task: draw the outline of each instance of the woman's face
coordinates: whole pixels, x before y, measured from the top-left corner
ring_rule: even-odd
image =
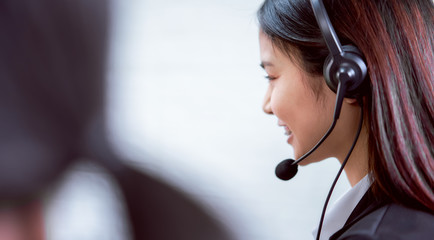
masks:
[[[322,77],[312,77],[298,67],[296,63],[272,44],[271,40],[261,30],[259,38],[260,44],[261,65],[265,70],[269,79],[269,85],[264,100],[263,109],[266,113],[275,115],[278,120],[278,125],[283,127],[285,132],[288,137],[287,142],[293,146],[296,160],[311,149],[325,133],[331,124],[333,116],[334,104],[336,96],[326,85]],[[340,134],[339,126],[337,125],[334,131],[324,143],[308,158],[301,163],[305,164],[326,158],[339,155],[339,144],[342,140]],[[316,96],[309,83],[311,81],[317,81],[320,86],[319,97]],[[346,138],[345,131],[342,137]]]

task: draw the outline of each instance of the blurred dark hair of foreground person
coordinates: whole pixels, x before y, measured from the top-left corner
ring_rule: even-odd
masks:
[[[153,240],[166,239],[231,239],[220,223],[213,218],[209,213],[180,191],[137,170],[120,161],[112,151],[106,140],[104,114],[106,57],[109,11],[109,3],[104,0],[2,0],[0,6],[0,172],[0,239],[44,239],[43,226],[44,222],[40,200],[62,175],[68,167],[78,159],[89,159],[103,167],[112,175],[119,187],[127,214],[131,231],[134,239],[149,239]]]

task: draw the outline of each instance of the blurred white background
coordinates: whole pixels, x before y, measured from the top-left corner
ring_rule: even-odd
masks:
[[[277,126],[277,119],[262,112],[262,101],[268,82],[264,77],[265,73],[259,66],[258,27],[255,14],[263,0],[113,0],[112,41],[110,60],[109,118],[112,138],[118,151],[150,173],[164,179],[185,191],[213,211],[240,240],[312,239],[311,231],[318,223],[324,200],[339,167],[337,160],[332,159],[300,168],[297,176],[289,182],[278,180],[274,174],[274,167],[283,159],[292,157],[292,148],[287,144],[283,129]],[[349,187],[344,174],[336,187],[331,203]]]

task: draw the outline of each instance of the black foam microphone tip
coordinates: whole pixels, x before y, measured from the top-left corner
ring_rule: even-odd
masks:
[[[296,164],[292,164],[296,161],[292,159],[287,159],[278,164],[275,170],[275,173],[278,178],[282,180],[289,180],[293,178],[296,174],[298,170],[298,165]]]

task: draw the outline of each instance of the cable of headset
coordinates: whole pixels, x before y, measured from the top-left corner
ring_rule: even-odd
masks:
[[[321,230],[323,225],[325,215],[328,204],[334,189],[339,178],[355,146],[359,137],[363,123],[363,98],[362,100],[361,98],[357,100],[360,106],[361,111],[360,112],[360,117],[358,129],[356,133],[356,135],[352,145],[337,174],[332,184],[324,204],[317,233],[316,240],[320,239]]]

